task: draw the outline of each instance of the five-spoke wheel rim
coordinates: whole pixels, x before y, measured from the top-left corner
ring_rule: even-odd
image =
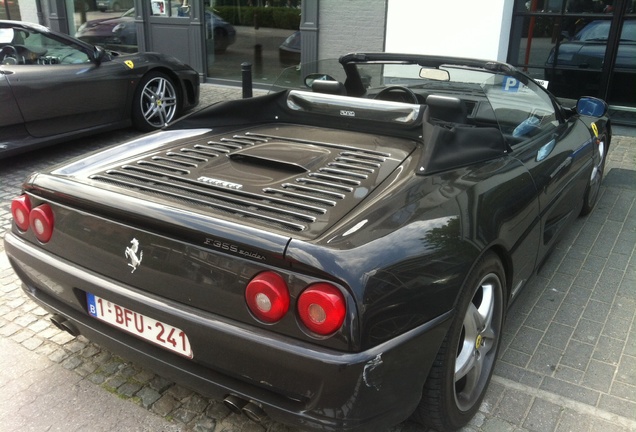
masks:
[[[498,341],[502,323],[502,285],[498,276],[491,272],[483,278],[474,292],[473,297],[464,317],[462,330],[458,344],[454,376],[456,405],[460,410],[465,411],[473,407],[482,395],[491,373],[496,357]]]
[[[177,110],[177,97],[175,89],[171,82],[167,79],[163,77],[156,77],[148,82],[144,87],[141,94],[141,111],[146,121],[151,125],[156,128],[162,127],[168,124],[174,117]]]

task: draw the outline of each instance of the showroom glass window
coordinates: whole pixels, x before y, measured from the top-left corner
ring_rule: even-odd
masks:
[[[252,63],[253,83],[266,85],[271,84],[285,68],[299,65],[301,50],[300,26],[301,12],[301,0],[212,0],[205,3],[205,11],[212,19],[212,37],[206,40],[212,40],[214,45],[207,48],[207,76],[219,80],[233,80],[240,79],[240,65],[244,62]]]
[[[508,62],[527,72],[535,79],[546,80],[547,87],[555,96],[573,98],[587,95],[605,98],[613,109],[614,115],[636,125],[636,16],[634,12],[634,0],[515,0],[515,5],[508,58]]]
[[[0,20],[21,20],[21,16],[19,6],[19,0],[0,0]]]
[[[180,0],[151,0],[150,4],[151,6],[151,16],[174,17],[189,18],[191,7],[188,0],[178,1]]]

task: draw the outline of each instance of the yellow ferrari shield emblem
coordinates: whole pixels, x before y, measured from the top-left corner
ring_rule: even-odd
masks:
[[[595,123],[591,123],[591,126],[594,133],[597,138],[599,137],[598,130],[598,128],[596,124]]]
[[[480,335],[478,335],[476,340],[475,343],[475,348],[478,349],[482,346],[483,346],[484,342],[483,337]]]
[[[126,60],[125,63],[130,69],[133,69],[134,68],[134,64],[133,61],[129,60]]]

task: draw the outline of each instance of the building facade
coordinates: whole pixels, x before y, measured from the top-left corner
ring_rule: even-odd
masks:
[[[207,81],[239,85],[241,81],[241,63],[252,63],[255,86],[268,86],[284,68],[357,51],[386,51],[490,59],[511,63],[537,79],[544,80],[549,90],[559,97],[576,98],[583,95],[599,96],[609,102],[614,122],[636,125],[636,13],[633,0],[496,0],[485,2],[470,0],[447,0],[443,2],[420,0],[0,0],[0,17],[39,22],[59,31],[80,36],[86,32],[86,21],[109,18],[134,35],[128,38],[115,34],[116,24],[110,27],[111,33],[90,40],[121,51],[159,51],[173,55],[195,67]],[[119,17],[129,8],[128,17]]]

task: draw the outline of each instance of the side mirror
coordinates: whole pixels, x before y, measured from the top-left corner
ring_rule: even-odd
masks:
[[[100,46],[95,46],[95,48],[93,54],[93,61],[98,65],[100,65],[106,54],[106,51]]]
[[[577,114],[595,117],[599,117],[603,116],[607,113],[608,107],[607,103],[600,99],[592,97],[586,96],[581,98],[577,101],[576,108]]]

